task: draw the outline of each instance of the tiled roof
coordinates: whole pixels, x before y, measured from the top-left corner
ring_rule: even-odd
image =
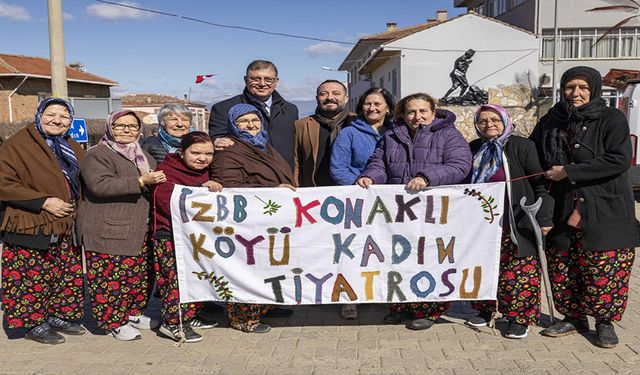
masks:
[[[38,57],[4,54],[0,54],[0,76],[25,75],[47,78],[51,77],[51,64],[49,59]],[[113,86],[117,85],[117,82],[86,72],[69,67],[66,67],[68,81],[78,81]]]
[[[425,23],[402,28],[398,28],[392,31],[387,31],[362,37],[359,41],[388,41],[397,39],[405,37],[426,29],[438,23],[437,21],[432,21]]]

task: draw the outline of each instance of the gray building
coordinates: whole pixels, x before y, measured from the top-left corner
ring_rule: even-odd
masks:
[[[640,9],[624,11],[620,10],[588,12],[591,8],[619,5],[637,6],[630,0],[558,0],[557,22],[558,26],[558,37],[557,76],[573,66],[586,65],[595,68],[604,76],[612,69],[623,69],[640,70],[640,17],[633,18],[619,29],[606,36],[596,44],[597,40],[609,29],[623,20],[634,15],[640,15]],[[539,73],[541,77],[540,86],[550,88],[551,83],[554,48],[554,30],[555,0],[454,0],[454,6],[466,8],[535,33],[539,39]],[[615,89],[610,89],[610,94],[615,95]]]

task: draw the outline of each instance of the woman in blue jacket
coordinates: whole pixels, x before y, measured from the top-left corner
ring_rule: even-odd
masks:
[[[356,109],[358,116],[349,126],[344,128],[338,135],[333,145],[330,163],[330,174],[333,180],[339,185],[353,185],[360,174],[365,168],[368,161],[385,131],[391,129],[392,119],[395,103],[392,95],[385,88],[370,88],[360,98],[357,104]],[[356,319],[358,315],[356,304],[344,304],[340,313],[343,319]]]

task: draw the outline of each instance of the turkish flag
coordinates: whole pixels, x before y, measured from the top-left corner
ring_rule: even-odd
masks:
[[[207,78],[213,77],[214,76],[218,74],[206,74],[204,75],[197,75],[196,78],[195,83],[197,84],[201,83]]]

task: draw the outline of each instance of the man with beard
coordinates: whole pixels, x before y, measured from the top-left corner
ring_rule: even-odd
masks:
[[[214,145],[216,150],[220,150],[233,144],[233,142],[227,135],[228,110],[235,105],[241,103],[251,104],[260,110],[266,122],[266,128],[268,135],[268,141],[284,158],[293,169],[293,161],[294,121],[298,119],[298,108],[293,104],[286,101],[276,90],[278,82],[278,70],[272,62],[264,60],[255,60],[248,65],[244,79],[245,87],[243,93],[213,105],[211,109],[209,124],[210,137],[215,138]]]
[[[329,168],[332,145],[338,133],[343,127],[349,125],[358,115],[349,112],[346,106],[348,99],[347,90],[344,84],[336,80],[325,80],[317,89],[316,99],[317,105],[314,115],[295,121],[294,172],[294,177],[299,187],[328,186],[336,185],[329,173]]]

